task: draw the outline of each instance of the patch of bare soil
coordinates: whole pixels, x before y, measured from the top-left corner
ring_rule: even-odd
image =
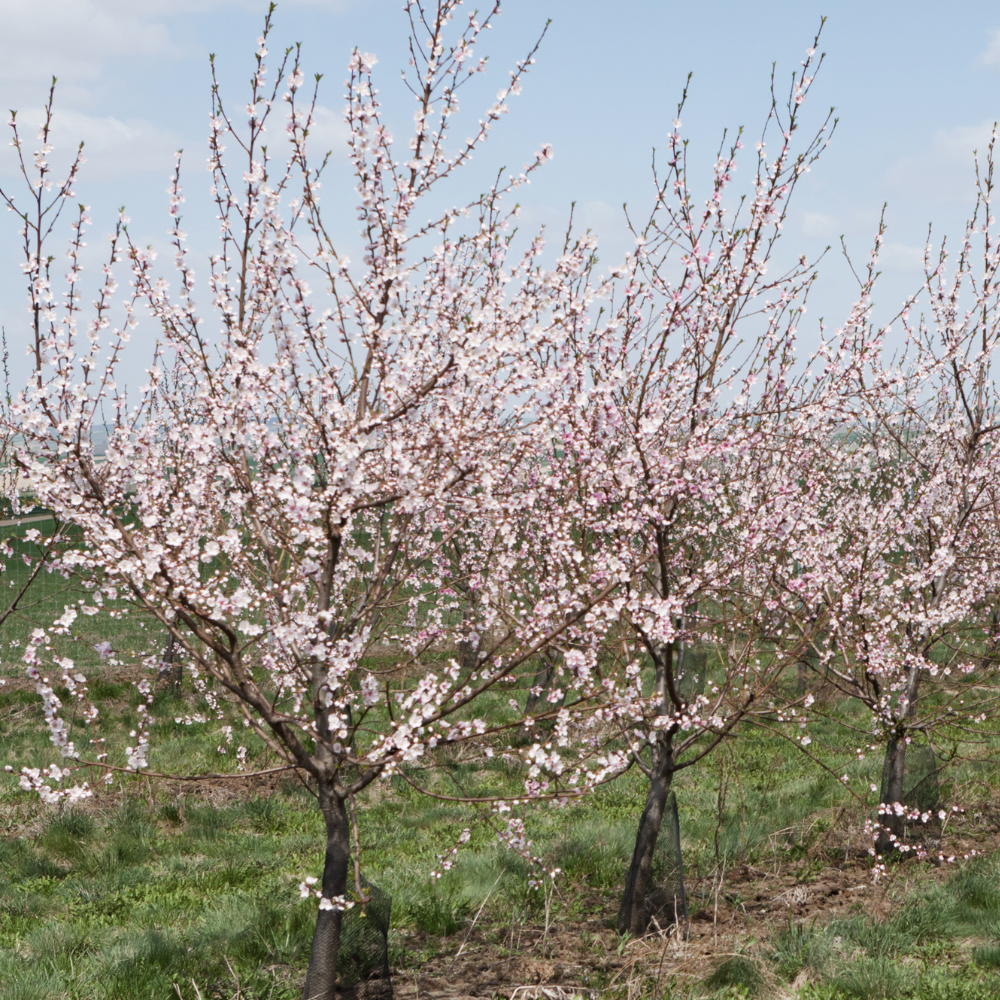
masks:
[[[459,934],[448,952],[394,971],[394,995],[414,1000],[456,1000],[497,995],[516,1000],[564,1000],[574,994],[582,995],[654,981],[696,982],[707,976],[721,957],[744,951],[750,943],[759,946],[789,919],[827,921],[863,901],[870,903],[885,892],[871,884],[869,873],[860,866],[843,871],[830,870],[806,886],[791,876],[764,878],[750,869],[727,878],[719,902],[696,911],[691,917],[687,936],[655,928],[646,937],[622,942],[603,919],[549,926],[529,925],[504,931],[473,931],[464,942]],[[418,949],[423,942],[414,934],[411,942]]]

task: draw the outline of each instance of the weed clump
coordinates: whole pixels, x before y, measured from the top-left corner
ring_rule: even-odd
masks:
[[[788,925],[775,935],[770,956],[775,965],[777,974],[784,980],[792,982],[803,969],[816,974],[821,973],[829,962],[830,944],[829,935],[822,929],[816,927],[815,922],[807,925],[802,923],[796,924],[789,919]]]
[[[974,948],[972,953],[972,957],[975,964],[985,968],[996,968],[1000,967],[1000,942],[992,942],[992,943]]]
[[[745,996],[755,997],[760,993],[764,984],[764,977],[757,963],[745,955],[737,955],[724,960],[704,981],[704,986],[714,991],[726,989],[743,991]]]
[[[914,983],[915,976],[912,970],[887,956],[863,957],[854,961],[830,981],[838,993],[851,1000],[895,1000],[908,994]]]

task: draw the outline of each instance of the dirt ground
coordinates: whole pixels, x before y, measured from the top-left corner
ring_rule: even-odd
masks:
[[[798,871],[770,872],[745,865],[726,872],[724,878],[688,880],[688,898],[709,902],[692,911],[686,936],[655,929],[644,938],[621,943],[610,925],[614,918],[549,926],[527,925],[498,932],[496,928],[456,935],[449,950],[415,968],[394,970],[394,995],[407,1000],[454,1000],[498,996],[519,1000],[566,1000],[575,993],[586,997],[617,988],[630,997],[648,989],[650,981],[683,986],[701,981],[728,955],[766,951],[769,937],[792,922],[823,924],[856,911],[875,918],[888,916],[897,904],[919,885],[952,876],[954,864],[912,860],[893,867],[881,884],[873,881],[870,860],[860,856],[846,865],[821,867],[816,863],[796,866]],[[996,817],[980,811],[973,817],[959,819],[946,840],[950,849],[969,855],[1000,850]],[[768,993],[777,997],[793,995],[775,981]],[[413,934],[414,949],[420,946],[420,935]]]
[[[825,869],[804,885],[794,874],[774,875],[749,868],[727,873],[719,902],[693,912],[686,941],[671,931],[656,933],[619,945],[618,938],[606,922],[597,920],[549,927],[530,925],[510,928],[499,943],[496,930],[472,931],[464,941],[460,934],[450,954],[442,954],[414,970],[398,970],[394,978],[394,992],[398,997],[448,998],[505,996],[515,1000],[560,1000],[573,994],[627,986],[630,980],[698,981],[708,975],[719,958],[766,939],[774,928],[787,925],[787,919],[826,922],[860,905],[869,912],[888,906],[885,889],[872,884],[869,867],[860,862],[845,869]],[[745,901],[736,906],[726,900],[735,896]],[[420,944],[418,935],[413,935],[415,948]]]

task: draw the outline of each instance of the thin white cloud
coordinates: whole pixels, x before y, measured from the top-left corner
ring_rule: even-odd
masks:
[[[75,0],[0,0],[0,107],[9,108],[37,104],[55,74],[59,79],[58,92],[60,105],[80,108],[89,106],[100,89],[114,73],[116,61],[132,61],[138,58],[180,58],[186,49],[171,38],[170,25],[175,17],[229,8],[261,15],[266,7],[257,0]],[[352,6],[355,0],[283,0],[289,5],[340,13]]]
[[[85,163],[81,177],[82,185],[152,172],[162,174],[165,180],[173,169],[175,151],[192,144],[179,134],[144,119],[92,115],[56,106],[50,141],[55,150],[48,157],[58,179],[64,175],[80,142],[84,143]],[[329,150],[335,160],[346,160],[348,128],[341,115],[324,106],[317,105],[307,144],[315,166]],[[30,169],[31,155],[39,144],[35,134],[44,115],[41,108],[33,107],[18,111],[17,119]],[[270,129],[273,163],[277,165],[291,154],[282,123],[276,118]],[[16,152],[4,142],[0,142],[0,176],[9,178],[20,173]],[[201,164],[201,146],[185,160],[189,163]],[[238,148],[233,143],[230,150],[230,166],[239,160]],[[280,115],[284,110],[283,105],[275,111]]]
[[[0,7],[3,29],[0,33],[0,93],[3,106],[14,107],[27,102],[36,103],[54,75],[60,78],[60,99],[78,106],[90,99],[94,87],[102,80],[109,65],[119,58],[157,56],[172,51],[166,26],[150,21],[143,4],[118,0],[1,0]]]
[[[332,154],[332,160],[346,160],[348,156],[348,140],[350,132],[342,114],[318,103],[313,112],[313,118],[306,141],[308,155],[311,167],[317,167],[328,152]],[[273,109],[265,133],[266,143],[272,170],[291,157],[292,149],[285,130],[287,105],[281,104]],[[240,155],[235,144],[230,144],[226,162],[231,164],[239,160]],[[237,116],[233,122],[238,133],[245,127],[245,119]]]
[[[160,172],[166,178],[173,168],[174,154],[179,148],[191,145],[180,134],[143,119],[91,115],[57,106],[54,113],[51,143],[56,149],[49,159],[59,177],[68,166],[80,141],[84,142],[85,165],[81,180],[85,183],[125,177],[144,172]],[[308,141],[312,161],[316,164],[329,150],[336,161],[346,159],[349,129],[342,115],[322,105],[317,105]],[[17,118],[26,153],[31,154],[38,145],[36,133],[43,116],[43,110],[38,106],[19,110]],[[273,156],[279,161],[291,153],[285,137],[283,121],[275,117],[269,129]],[[0,142],[0,175],[8,177],[19,172],[15,151]],[[275,110],[276,117],[284,113],[284,105]],[[229,152],[238,159],[235,144]]]
[[[588,229],[597,237],[600,268],[604,274],[608,266],[619,264],[635,246],[635,238],[628,230],[622,209],[601,200],[591,200],[576,205],[573,216],[573,233],[581,237]],[[522,203],[517,223],[520,234],[533,237],[545,228],[546,259],[549,264],[561,250],[568,222],[569,202]]]
[[[307,139],[308,147],[311,151],[311,158],[331,151],[336,159],[345,158],[347,154],[347,141],[350,130],[342,114],[318,104],[314,110],[313,121]]]
[[[879,268],[887,272],[921,274],[923,269],[924,248],[910,246],[900,243],[886,242],[880,251]]]
[[[173,155],[180,143],[176,135],[142,119],[129,119],[121,121],[113,117],[100,118],[69,111],[62,113],[60,125],[64,134],[78,136],[84,143],[84,155],[88,158],[88,173],[103,180],[142,171],[160,171],[166,178],[173,166]]]
[[[54,150],[49,159],[58,177],[67,168],[80,142],[84,143],[85,166],[82,178],[84,182],[109,180],[155,170],[167,177],[173,166],[173,154],[181,143],[176,134],[141,119],[120,120],[114,117],[100,117],[56,107],[50,140]],[[18,121],[26,152],[31,154],[37,146],[36,132],[43,115],[41,108],[28,108],[18,114]],[[19,171],[14,150],[0,148],[0,173],[8,177]]]
[[[974,200],[974,151],[978,151],[980,162],[984,160],[992,132],[993,122],[989,121],[978,125],[957,127],[949,130],[940,130],[932,136],[927,147],[922,151],[903,157],[886,173],[889,186],[903,198],[914,198],[922,204],[946,205],[967,204],[971,207]]]
[[[836,217],[824,213],[807,211],[802,213],[801,230],[806,237],[813,238],[828,239],[837,237],[841,233],[843,228]]]
[[[800,233],[808,239],[823,240],[836,247],[841,236],[848,237],[853,245],[859,238],[862,244],[870,246],[878,227],[879,207],[857,200],[828,195],[818,202],[829,211],[801,210],[792,216]]]
[[[990,31],[990,40],[986,50],[978,56],[977,61],[980,65],[990,66],[1000,64],[1000,29],[994,29]]]
[[[592,200],[584,203],[575,211],[574,226],[578,231],[583,232],[590,228],[598,237],[621,237],[626,231],[626,222],[624,214],[620,207],[615,207],[601,200]]]

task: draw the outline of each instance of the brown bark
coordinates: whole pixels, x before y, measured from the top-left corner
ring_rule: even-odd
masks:
[[[533,716],[535,709],[540,698],[548,689],[555,674],[556,664],[553,660],[551,650],[545,650],[542,655],[542,659],[534,678],[526,702],[524,713],[525,717]],[[518,737],[519,741],[526,741],[531,738],[536,727],[525,724],[519,728]]]
[[[880,830],[877,846],[879,853],[883,855],[896,849],[904,837],[906,821],[905,816],[896,815],[895,805],[903,799],[904,785],[906,734],[905,723],[913,714],[919,688],[920,668],[912,667],[909,672],[900,705],[900,723],[892,741],[888,744],[885,761],[886,785],[883,802],[891,811],[880,816]]]
[[[618,919],[618,932],[639,935],[645,934],[648,921],[646,902],[652,862],[674,771],[673,732],[668,728],[659,730],[654,746],[649,774],[650,784],[644,810],[640,819],[634,851],[627,876]],[[676,688],[674,671],[676,666],[675,645],[670,643],[648,647],[654,661],[655,673],[655,687],[659,702],[658,711],[659,716],[672,715],[681,702]]]
[[[905,830],[905,817],[896,814],[895,804],[901,802],[903,796],[905,765],[905,739],[896,739],[889,743],[886,750],[885,767],[886,777],[883,802],[890,810],[879,817],[879,826],[878,851],[883,856],[897,849],[904,836]]]
[[[158,680],[165,682],[174,697],[179,697],[182,690],[183,666],[182,662],[176,659],[176,641],[174,635],[171,631],[168,641],[161,658]]]
[[[350,852],[350,825],[343,795],[338,794],[331,779],[322,779],[319,784],[319,802],[326,826],[326,848],[322,887],[322,895],[329,900],[346,895]],[[335,1000],[337,961],[343,915],[343,911],[338,909],[319,909],[302,1000]]]
[[[617,928],[620,934],[629,933],[636,937],[645,934],[648,922],[646,899],[649,888],[651,867],[673,775],[671,736],[662,736],[654,750],[652,772],[645,807],[639,822],[635,846],[627,876],[619,913]]]
[[[458,644],[458,650],[457,648],[459,668],[463,671],[473,671],[478,663],[479,643],[471,641],[467,639],[462,639]]]

